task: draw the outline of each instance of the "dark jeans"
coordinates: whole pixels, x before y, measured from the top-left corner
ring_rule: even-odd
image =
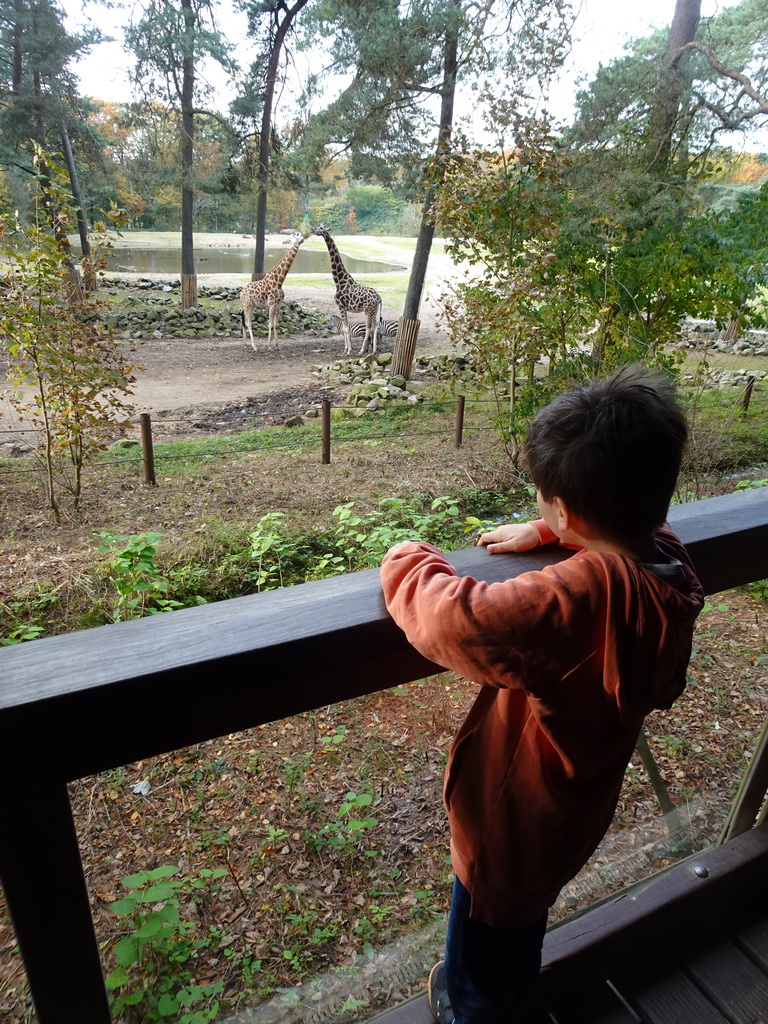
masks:
[[[446,942],[445,968],[448,993],[456,1024],[514,1024],[522,1018],[535,989],[541,962],[541,951],[546,925],[546,913],[532,926],[514,929],[498,929],[470,917],[470,894],[456,877],[449,918]]]

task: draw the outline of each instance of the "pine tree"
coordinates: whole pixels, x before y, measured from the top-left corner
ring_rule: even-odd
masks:
[[[359,167],[369,175],[378,162],[422,163],[426,154],[425,139],[435,138],[429,181],[422,182],[423,216],[393,362],[401,374],[409,373],[418,332],[418,314],[434,231],[432,205],[452,143],[455,98],[460,85],[502,68],[509,75],[522,63],[530,74],[554,67],[561,58],[569,23],[568,0],[493,0],[479,6],[463,0],[424,0],[406,5],[365,0],[351,4],[341,0],[327,0],[311,11],[307,30],[325,36],[324,45],[333,56],[333,70],[353,73],[353,81],[318,118],[327,139],[352,153],[351,174]],[[440,101],[436,125],[426,100],[431,97]]]
[[[282,0],[244,0],[242,7],[248,13],[249,35],[256,38],[262,33],[264,37],[262,51],[252,64],[239,98],[232,106],[235,115],[249,120],[260,111],[260,126],[258,134],[258,185],[255,233],[256,238],[253,273],[254,278],[262,276],[264,271],[266,217],[273,135],[272,127],[276,85],[278,81],[286,41],[300,13],[311,0],[294,0],[291,5]]]
[[[91,31],[78,35],[68,34],[63,23],[63,12],[52,0],[3,0],[0,4],[0,49],[3,55],[1,64],[10,70],[10,76],[0,86],[0,161],[17,173],[29,175],[43,173],[42,188],[49,197],[53,196],[50,180],[46,180],[46,161],[34,165],[35,146],[51,151],[63,147],[77,210],[78,224],[84,256],[89,254],[87,232],[82,216],[82,204],[75,161],[70,141],[70,129],[79,119],[76,85],[71,69],[72,62],[98,39],[98,33]],[[68,224],[61,216],[57,203],[51,197],[46,206],[52,228],[63,251],[71,282],[73,298],[79,297],[79,275],[71,254],[67,234]]]

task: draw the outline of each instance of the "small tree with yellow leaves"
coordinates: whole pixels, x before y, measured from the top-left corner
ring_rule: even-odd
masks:
[[[124,345],[116,340],[112,330],[101,321],[104,303],[87,293],[73,302],[67,286],[69,254],[65,252],[50,226],[49,214],[52,204],[65,221],[72,202],[64,187],[62,170],[45,154],[46,174],[32,180],[34,220],[30,227],[22,227],[14,217],[0,216],[0,257],[3,264],[0,293],[0,336],[8,357],[8,377],[14,388],[8,399],[22,420],[29,422],[36,432],[35,455],[39,465],[47,502],[57,523],[61,520],[59,495],[63,488],[71,493],[75,510],[79,508],[82,490],[82,474],[85,458],[103,448],[132,410],[125,402],[131,394],[131,375],[135,367],[128,362]],[[97,268],[108,237],[102,224],[92,244],[92,260]]]

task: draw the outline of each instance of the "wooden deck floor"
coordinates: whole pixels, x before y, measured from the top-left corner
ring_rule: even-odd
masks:
[[[722,846],[706,852],[658,877],[636,892],[618,898],[548,933],[537,1004],[524,1024],[768,1024],[768,824]],[[376,1024],[431,1024],[433,1019],[423,995],[376,1018]]]
[[[622,961],[608,964],[603,972],[592,969],[559,976],[556,984],[544,985],[539,1009],[530,1017],[530,1024],[712,1024],[757,1024],[768,1021],[768,909],[764,906],[759,912],[741,913],[729,920],[698,923],[694,933],[681,936],[674,949],[662,941],[658,949],[627,949]]]

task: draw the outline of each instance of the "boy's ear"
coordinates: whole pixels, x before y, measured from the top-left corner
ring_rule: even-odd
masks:
[[[556,497],[553,501],[556,510],[559,536],[563,537],[566,533],[570,533],[571,538],[587,539],[593,537],[593,531],[581,516],[573,512],[563,500]]]
[[[573,514],[563,500],[559,497],[555,497],[552,502],[556,511],[558,522],[558,534],[572,527]]]
[[[553,499],[558,519],[558,535],[562,537],[566,532],[570,532],[571,538],[580,542],[596,538],[595,531],[581,516],[571,510],[567,504],[559,498]]]

